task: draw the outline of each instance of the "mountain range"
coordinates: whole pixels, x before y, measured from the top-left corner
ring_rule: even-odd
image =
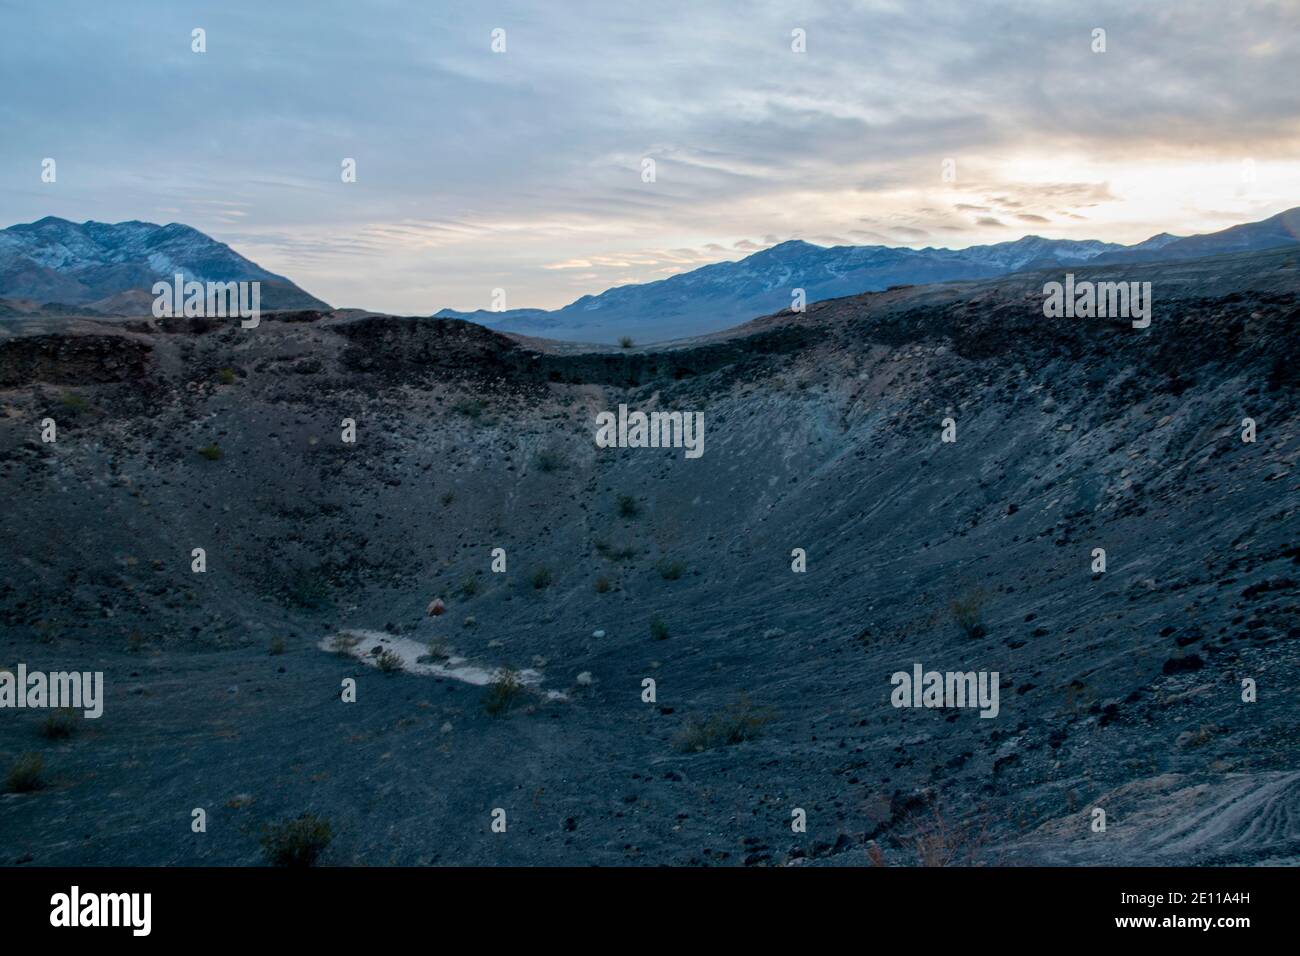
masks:
[[[1093,240],[1050,239],[1031,235],[1018,240],[963,249],[850,246],[823,247],[799,240],[784,242],[737,261],[720,262],[654,282],[622,286],[585,296],[558,310],[517,309],[500,312],[441,310],[434,317],[462,318],[499,330],[555,339],[613,343],[625,336],[640,342],[662,341],[719,331],[758,316],[790,308],[793,289],[804,288],[807,303],[905,285],[994,277],[1032,269],[1089,264],[1176,261],[1223,253],[1261,250],[1300,242],[1300,206],[1263,220],[1208,234],[1183,237],[1162,233],[1130,246]]]
[[[1076,269],[1080,277],[1150,282],[1156,291],[1153,323],[1044,319],[1038,271],[838,298],[669,348],[623,349],[523,340],[469,322],[348,312],[213,334],[207,323],[35,321],[0,330],[0,635],[0,665],[29,661],[104,673],[105,714],[57,736],[37,708],[0,712],[0,772],[25,753],[41,754],[48,787],[0,794],[0,867],[258,865],[278,859],[264,834],[307,814],[334,833],[320,862],[345,866],[761,866],[1300,865],[1300,765],[1294,688],[1300,687],[1300,336],[1300,255],[1292,247],[1190,260]],[[594,415],[623,406],[652,413],[702,410],[708,434],[700,458],[672,448],[599,448]],[[986,673],[1000,693],[998,715],[897,706],[892,675],[921,666],[941,674]],[[184,822],[192,804],[210,806],[209,832],[197,837]],[[509,814],[508,836],[488,829],[493,807]],[[1093,831],[1094,807],[1110,810],[1110,832]],[[791,831],[793,808],[807,808],[807,833]],[[344,415],[358,424],[355,443],[340,439]],[[190,566],[194,546],[205,547],[207,573]],[[959,440],[942,441],[948,415]]]
[[[736,261],[719,262],[653,282],[621,286],[583,297],[557,310],[529,309],[460,311],[442,308],[433,318],[461,318],[496,330],[559,340],[599,343],[668,341],[711,333],[791,307],[793,289],[803,289],[807,303],[908,285],[996,277],[1032,269],[1185,260],[1223,253],[1255,251],[1300,243],[1300,206],[1263,220],[1186,238],[1163,232],[1135,245],[1027,236],[1017,240],[960,249],[871,246],[821,246],[800,240],[786,241]],[[135,315],[147,313],[152,302],[151,284],[180,272],[197,281],[261,281],[263,309],[330,309],[284,276],[273,274],[199,231],[182,224],[71,222],[54,216],[0,230],[0,315],[93,313]]]
[[[31,311],[130,314],[148,312],[154,299],[150,290],[157,280],[171,280],[176,273],[183,273],[188,281],[260,281],[262,309],[329,308],[327,304],[305,292],[288,279],[261,268],[226,245],[189,226],[173,222],[164,226],[135,220],[113,224],[90,221],[79,224],[50,215],[35,222],[15,225],[0,231],[0,299],[17,300],[0,304],[0,314]]]

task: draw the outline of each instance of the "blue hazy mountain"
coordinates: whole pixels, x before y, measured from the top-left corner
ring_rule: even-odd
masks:
[[[174,222],[164,226],[138,221],[103,223],[91,221],[76,223],[53,216],[0,230],[0,297],[71,306],[84,306],[109,311],[147,311],[152,283],[183,273],[188,281],[260,281],[262,309],[329,308],[326,304],[303,291],[289,279],[263,269],[225,245],[188,226]]]
[[[1016,241],[961,250],[875,246],[824,247],[799,240],[786,241],[737,261],[715,263],[658,281],[617,287],[597,295],[584,296],[556,311],[529,309],[466,312],[444,309],[436,317],[460,317],[504,331],[562,339],[612,342],[625,335],[645,343],[702,334],[733,326],[754,317],[790,307],[793,288],[803,288],[808,302],[911,284],[990,277],[1019,270],[1038,263],[1080,263],[1122,246],[1094,241],[1052,240],[1031,235]]]
[[[1024,270],[1091,263],[1172,260],[1297,243],[1300,209],[1293,209],[1269,219],[1205,235],[1181,237],[1163,233],[1131,246],[1092,240],[1059,240],[1030,235],[1018,240],[963,249],[850,246],[825,247],[798,240],[784,242],[737,261],[720,262],[657,281],[613,288],[597,295],[584,296],[558,310],[517,309],[500,312],[440,310],[435,317],[461,317],[498,330],[556,339],[595,342],[614,342],[626,335],[640,344],[705,334],[790,307],[793,288],[803,288],[808,302],[885,289],[891,286],[994,277]]]
[[[1018,240],[959,249],[873,246],[821,246],[799,240],[786,241],[736,261],[719,262],[654,282],[626,285],[582,297],[558,310],[516,309],[502,312],[441,310],[435,316],[463,318],[497,330],[564,340],[613,343],[626,336],[642,344],[710,333],[790,307],[793,289],[803,289],[808,303],[903,285],[987,278],[1031,269],[1192,259],[1224,253],[1260,250],[1300,243],[1300,207],[1269,218],[1202,235],[1183,237],[1162,233],[1130,246],[1093,240],[1061,240],[1029,235]],[[92,310],[134,315],[149,311],[152,284],[180,272],[197,281],[261,281],[263,309],[330,308],[285,277],[267,271],[211,237],[183,224],[70,222],[55,216],[0,230],[0,299],[56,304],[54,311]]]
[[[1258,251],[1300,243],[1300,207],[1296,207],[1260,221],[1233,226],[1217,232],[1180,238],[1164,234],[1119,251],[1108,252],[1097,257],[1096,263],[1147,261],[1172,261],[1192,259],[1227,253]]]

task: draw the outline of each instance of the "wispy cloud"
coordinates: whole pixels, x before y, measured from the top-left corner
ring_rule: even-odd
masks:
[[[1300,120],[1292,76],[1300,55],[1300,6],[1290,3],[1160,0],[1150,3],[859,3],[819,0],[793,6],[677,1],[624,9],[595,0],[431,8],[417,0],[366,4],[325,0],[303,7],[234,0],[201,8],[149,0],[125,8],[86,0],[53,5],[8,4],[1,34],[0,201],[14,222],[50,214],[107,220],[166,217],[200,228],[333,302],[410,312],[485,305],[493,287],[506,287],[511,305],[554,306],[621,281],[643,281],[789,240],[958,245],[1015,238],[1026,231],[1134,242],[1156,232],[1212,229],[1295,205],[1300,194]],[[41,184],[38,163],[46,155],[59,161],[58,183]],[[207,29],[208,53],[190,52],[190,30]],[[789,34],[797,26],[807,33],[807,53],[792,53]],[[507,30],[507,53],[491,52],[490,32]],[[1107,30],[1107,52],[1092,52],[1092,29]],[[357,182],[339,178],[343,159],[356,159]],[[654,182],[643,182],[644,159],[655,160]]]

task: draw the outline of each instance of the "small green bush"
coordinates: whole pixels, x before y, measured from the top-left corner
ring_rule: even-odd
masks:
[[[621,562],[633,559],[637,553],[636,549],[630,546],[616,546],[604,541],[595,541],[596,551],[611,562]]]
[[[541,452],[537,457],[536,464],[538,469],[544,473],[549,473],[557,471],[561,469],[565,466],[565,459],[558,452],[546,450]]]
[[[451,406],[453,411],[457,413],[473,419],[480,419],[486,407],[484,402],[480,399],[462,398],[456,402]]]
[[[353,633],[347,632],[336,634],[331,642],[330,649],[334,652],[340,654],[349,654],[361,643],[361,637]]]
[[[308,867],[314,865],[332,841],[333,834],[331,825],[328,821],[313,814],[304,814],[296,819],[269,826],[260,841],[270,865],[286,867]]]
[[[661,577],[665,580],[679,580],[686,569],[685,563],[678,561],[661,561],[658,566],[658,570]]]
[[[221,384],[228,385],[233,384],[236,380],[236,373],[234,368],[226,367],[219,370],[218,374],[218,378]]]
[[[395,673],[402,670],[403,666],[401,656],[389,649],[385,649],[376,657],[376,662],[380,671],[386,674]]]
[[[217,444],[213,443],[198,449],[199,454],[209,461],[215,461],[220,460],[223,456],[223,451]]]
[[[44,768],[44,761],[40,754],[28,752],[21,755],[15,759],[7,774],[7,784],[10,790],[16,793],[31,792],[40,789],[45,785],[42,776]]]
[[[634,340],[630,337],[624,336],[619,339],[619,346],[624,349],[629,349],[634,347]]]
[[[612,586],[608,578],[600,576],[595,579],[594,587],[596,592],[602,594],[609,592]]]
[[[428,642],[427,649],[427,653],[419,659],[418,663],[436,663],[448,660],[452,654],[452,648],[446,641],[441,638],[433,638]]]
[[[656,615],[651,620],[649,626],[651,637],[655,640],[664,640],[668,638],[669,634],[669,630],[666,624],[660,616]]]
[[[625,494],[618,497],[617,504],[617,511],[620,516],[626,518],[632,518],[637,517],[640,513],[640,508],[634,497]]]
[[[710,716],[688,718],[675,741],[678,749],[688,752],[699,752],[751,740],[760,735],[763,727],[774,718],[770,711],[754,707],[743,695],[740,700],[725,709]]]
[[[530,578],[531,585],[536,590],[540,590],[547,587],[551,584],[553,579],[551,570],[545,566],[540,566],[534,570]]]
[[[984,594],[976,589],[965,593],[951,602],[950,607],[954,619],[962,633],[969,639],[979,639],[988,632],[983,616]]]
[[[78,715],[76,711],[70,708],[61,708],[50,713],[42,723],[39,731],[43,737],[52,740],[68,739],[74,735],[78,728]]]
[[[487,687],[483,696],[483,707],[488,714],[495,717],[504,715],[519,702],[527,691],[516,670],[505,667]]]
[[[328,604],[330,597],[330,586],[323,572],[317,569],[301,568],[291,572],[285,586],[285,592],[290,603],[294,606],[307,609],[318,609]]]

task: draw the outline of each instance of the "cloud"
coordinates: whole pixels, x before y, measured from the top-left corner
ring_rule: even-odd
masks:
[[[849,236],[857,240],[858,244],[891,244],[892,240],[883,233],[866,230],[857,229],[849,231]]]
[[[1004,222],[1052,224],[1065,234],[1132,242],[1164,229],[1186,234],[1228,212],[1241,220],[1290,206],[1300,189],[1300,124],[1291,75],[1300,55],[1300,7],[1245,0],[1228,11],[1212,0],[1101,1],[1083,18],[1069,0],[1021,4],[808,2],[798,7],[808,52],[789,50],[790,12],[779,6],[670,0],[650,7],[617,9],[589,0],[545,8],[521,0],[494,5],[489,18],[471,5],[431,12],[420,0],[390,0],[377,8],[323,1],[307,17],[295,6],[230,0],[203,8],[209,52],[190,53],[191,10],[164,0],[139,0],[128,8],[87,0],[29,6],[0,32],[0,83],[15,94],[0,103],[0,206],[16,222],[53,214],[113,221],[162,215],[202,229],[329,300],[424,314],[441,306],[476,307],[504,282],[515,305],[557,306],[600,286],[754,251],[793,235],[889,244],[949,235],[970,243],[1003,238]],[[1259,187],[1240,193],[1235,171],[1243,156],[1258,161]],[[60,159],[58,186],[44,186],[32,156]],[[497,25],[508,30],[508,53],[492,54],[488,34]],[[1107,26],[1109,52],[1091,53],[1091,27]],[[356,159],[357,182],[340,181],[342,159]],[[655,182],[641,181],[644,158],[656,160]],[[956,182],[941,178],[947,159],[955,164]]]

